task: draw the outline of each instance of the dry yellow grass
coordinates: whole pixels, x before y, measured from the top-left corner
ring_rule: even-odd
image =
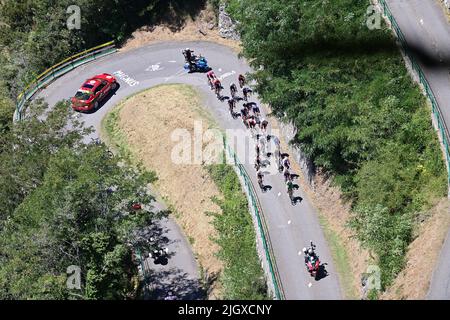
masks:
[[[120,105],[118,125],[121,131],[125,136],[129,147],[134,157],[143,162],[146,167],[156,172],[158,177],[155,187],[163,198],[175,209],[175,218],[184,231],[191,243],[194,252],[202,268],[210,274],[219,274],[223,268],[221,261],[215,256],[220,247],[210,239],[217,234],[211,223],[212,218],[208,216],[207,212],[220,212],[220,208],[212,202],[211,197],[221,197],[220,192],[202,165],[187,164],[177,165],[171,161],[172,148],[178,143],[172,141],[171,136],[173,131],[180,128],[186,129],[193,135],[194,121],[202,121],[204,129],[208,129],[208,121],[201,113],[199,106],[201,102],[194,91],[190,87],[183,85],[168,85],[153,88],[131,97]],[[216,282],[209,298],[221,298],[221,290]]]
[[[420,225],[417,238],[409,245],[407,257],[407,265],[397,278],[392,286],[382,295],[381,299],[406,299],[410,300],[425,299],[426,295],[428,291],[433,269],[438,261],[440,251],[450,226],[449,200],[445,198],[440,201],[430,212],[430,217]]]

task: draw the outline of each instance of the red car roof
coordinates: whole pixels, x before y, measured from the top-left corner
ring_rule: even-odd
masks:
[[[87,79],[84,84],[81,86],[81,90],[92,91],[94,91],[97,86],[101,83],[100,80],[96,79]]]
[[[81,87],[80,90],[94,91],[99,84],[100,86],[101,80],[105,80],[109,82],[112,82],[110,81],[114,78],[111,75],[107,74],[99,74],[101,75],[97,75],[85,81]]]

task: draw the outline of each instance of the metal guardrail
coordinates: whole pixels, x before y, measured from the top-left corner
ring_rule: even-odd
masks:
[[[427,97],[431,102],[432,107],[432,111],[437,123],[439,132],[440,132],[442,138],[442,142],[445,150],[448,173],[448,183],[450,186],[450,153],[449,146],[450,136],[448,128],[443,118],[440,107],[425,75],[414,56],[409,49],[407,42],[398,24],[385,0],[378,0],[383,10],[384,15],[388,18],[396,34],[400,44],[404,52],[410,61],[413,69],[418,75],[420,82],[423,86]]]
[[[225,138],[224,141],[224,148],[228,151],[228,156],[232,159],[237,170],[244,181],[247,192],[251,200],[251,204],[254,212],[255,212],[258,228],[262,242],[266,260],[269,267],[269,271],[275,292],[274,293],[277,300],[285,300],[285,295],[276,262],[265,217],[262,207],[253,184],[244,166],[240,163],[231,147],[227,145]]]
[[[145,262],[145,256],[143,257],[139,249],[136,249],[135,252],[136,258],[138,259],[141,269],[141,275],[144,286],[144,294],[147,294],[148,292],[148,286],[149,276],[146,269]]]
[[[23,117],[23,108],[26,102],[30,100],[38,91],[59,77],[78,67],[79,66],[102,57],[108,55],[117,51],[114,40],[112,41],[93,48],[89,49],[70,57],[51,67],[39,75],[29,84],[25,88],[18,96],[16,108],[14,115],[14,121],[20,121]]]

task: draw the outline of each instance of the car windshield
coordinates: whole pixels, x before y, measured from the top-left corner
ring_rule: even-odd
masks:
[[[76,95],[75,96],[76,99],[81,100],[89,100],[91,96],[91,92],[83,91],[77,91]]]

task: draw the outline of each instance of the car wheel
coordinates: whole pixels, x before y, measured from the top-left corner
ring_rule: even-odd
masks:
[[[113,82],[115,83],[112,83],[111,88],[113,91],[117,89],[118,85],[117,82]]]
[[[94,105],[94,108],[92,109],[97,110],[98,109],[99,103],[97,100]]]

